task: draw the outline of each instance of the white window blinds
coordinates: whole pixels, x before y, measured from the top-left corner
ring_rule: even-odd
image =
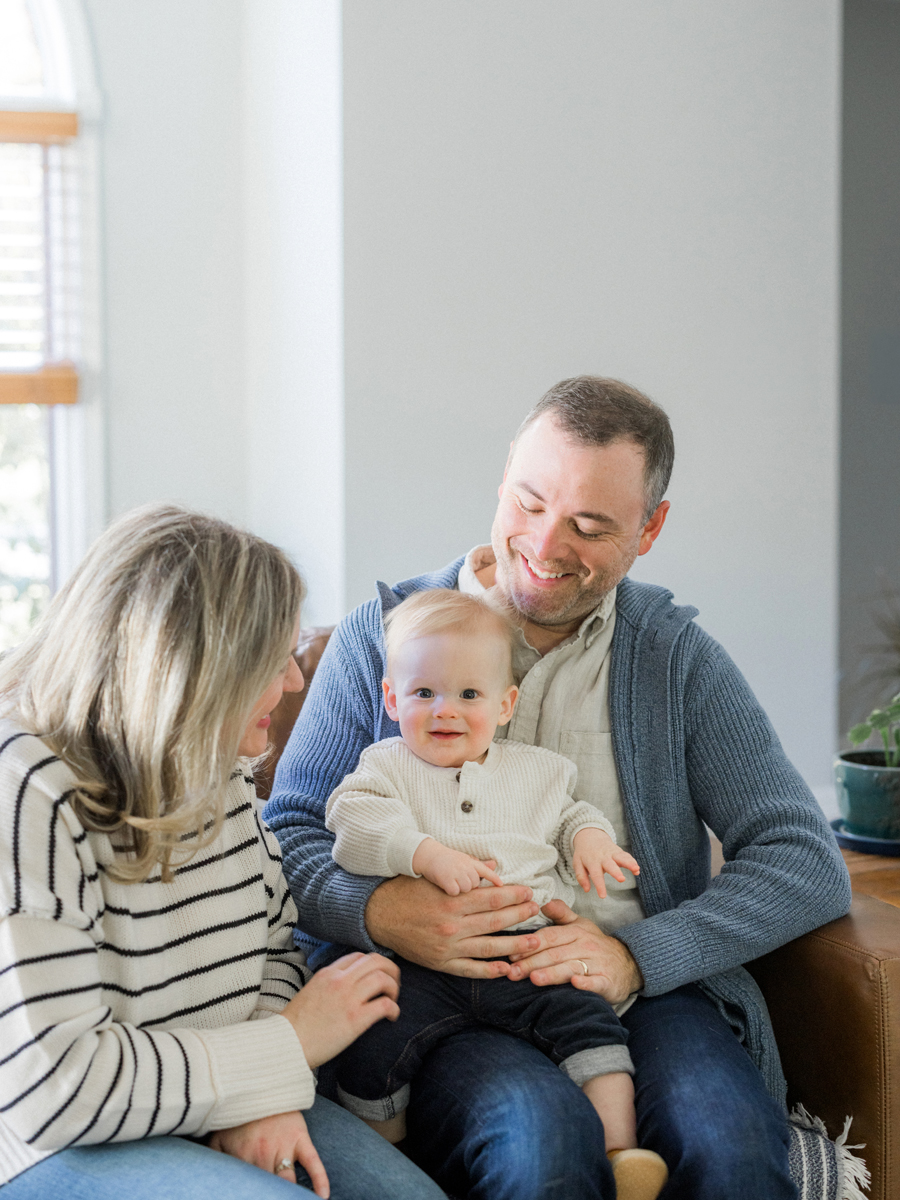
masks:
[[[74,365],[80,357],[79,303],[80,277],[75,147],[67,141],[78,130],[75,115],[70,113],[14,112],[0,114],[0,402],[66,403],[77,399],[77,373]]]

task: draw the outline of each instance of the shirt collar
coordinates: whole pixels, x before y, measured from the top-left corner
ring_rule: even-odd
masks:
[[[479,545],[468,551],[458,577],[458,589],[462,592],[475,595],[483,594],[487,590],[477,577],[476,573],[497,560],[491,545]],[[606,626],[614,612],[617,588],[613,588],[583,620],[572,640],[584,639],[586,647],[589,647]]]

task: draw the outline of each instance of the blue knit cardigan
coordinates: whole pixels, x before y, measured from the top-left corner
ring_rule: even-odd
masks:
[[[694,981],[714,1000],[757,1064],[773,1097],[784,1103],[785,1084],[765,1003],[756,983],[741,965],[847,912],[851,897],[849,878],[833,836],[809,789],[787,759],[763,710],[727,653],[693,621],[696,609],[675,606],[668,590],[626,579],[618,587],[609,694],[613,748],[634,853],[642,868],[637,887],[647,918],[615,933],[628,946],[644,975],[643,995],[654,996]],[[383,614],[415,590],[456,586],[462,558],[443,570],[386,587],[342,621],[331,638],[278,769],[265,819],[277,835],[313,965],[321,965],[349,948],[378,950],[365,929],[364,908],[381,879],[349,875],[330,856],[334,838],[324,825],[326,799],[370,743],[400,733],[383,709],[381,682],[384,673]],[[722,842],[725,866],[712,881],[706,823]]]

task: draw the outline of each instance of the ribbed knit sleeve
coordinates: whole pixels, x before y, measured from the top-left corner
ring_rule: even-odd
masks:
[[[314,1098],[314,1082],[293,1028],[281,1017],[217,1029],[148,1029],[115,1019],[105,998],[97,949],[90,936],[62,922],[18,916],[0,922],[0,954],[6,970],[0,980],[0,998],[4,1053],[0,1067],[0,1107],[4,1126],[30,1151],[55,1151],[71,1145],[130,1140],[161,1134],[197,1134],[228,1127],[278,1111],[310,1107]]]
[[[388,737],[399,731],[383,714],[381,682],[383,670],[380,654],[380,608],[374,600],[351,613],[335,630],[317,669],[311,689],[277,769],[272,796],[263,813],[279,842],[284,859],[284,869],[298,908],[300,929],[316,938],[366,951],[378,950],[365,928],[365,909],[372,892],[383,878],[349,874],[331,857],[335,838],[325,825],[326,800],[342,779],[356,767],[362,750],[378,738],[383,719]]]
[[[643,897],[651,915],[615,934],[631,948],[645,978],[645,994],[656,995],[743,964],[847,912],[851,896],[848,875],[833,836],[816,801],[784,753],[773,728],[740,672],[722,648],[693,624],[676,645],[668,686],[681,692],[670,706],[673,713],[683,712],[684,768],[690,791],[688,809],[663,777],[644,775],[645,799],[630,810],[635,855],[644,867],[640,847],[646,846],[652,869],[642,872]],[[705,838],[697,816],[722,840],[725,868],[695,896],[674,905],[660,885],[664,878],[679,879],[677,856],[691,862],[690,837]],[[654,825],[653,806],[667,804],[668,826],[665,838]],[[635,746],[634,757],[650,763],[649,748]],[[664,725],[666,716],[654,716],[656,729]]]
[[[599,811],[596,806],[583,802],[574,802],[565,811],[553,842],[560,854],[561,860],[557,868],[564,879],[574,886],[580,886],[574,874],[574,837],[581,830],[587,828],[598,828],[616,842],[615,828]]]
[[[336,837],[333,852],[334,859],[344,870],[361,875],[391,877],[401,874],[416,877],[412,862],[416,849],[429,835],[418,829],[412,813],[395,782],[388,773],[379,769],[379,758],[383,753],[377,745],[364,751],[356,770],[347,776],[329,797],[326,808],[326,826]]]
[[[583,801],[576,801],[572,795],[577,782],[577,768],[566,760],[569,769],[565,789],[569,802],[561,809],[559,822],[551,840],[561,856],[557,869],[563,878],[572,886],[580,887],[574,873],[574,837],[582,828],[597,828],[603,831],[615,842],[616,838],[615,829],[596,806]]]

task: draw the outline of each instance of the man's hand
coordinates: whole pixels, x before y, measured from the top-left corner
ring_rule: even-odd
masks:
[[[485,879],[496,886],[502,886],[502,881],[495,871],[496,863],[492,860],[484,862],[467,854],[453,850],[429,836],[418,847],[413,855],[412,866],[414,871],[439,887],[449,896],[457,896],[481,885],[481,880]]]
[[[573,839],[573,862],[574,874],[583,890],[589,893],[592,881],[600,898],[605,898],[607,893],[603,874],[608,873],[620,883],[625,881],[621,868],[626,868],[637,876],[641,871],[636,859],[622,849],[600,828],[588,827],[578,831]]]
[[[308,1173],[316,1195],[326,1200],[330,1194],[329,1181],[321,1160],[310,1138],[304,1118],[299,1112],[288,1112],[260,1119],[213,1133],[208,1143],[211,1148],[257,1166],[292,1183],[296,1184],[296,1175],[293,1164],[298,1161]],[[282,1162],[292,1164],[279,1169]]]
[[[540,945],[537,934],[494,937],[489,935],[537,915],[538,907],[531,899],[531,889],[520,885],[478,888],[452,898],[427,880],[398,876],[383,883],[371,895],[366,910],[366,926],[372,940],[419,964],[454,975],[478,978],[492,978],[509,973],[509,963],[502,961],[481,961],[511,954],[527,955],[536,951]]]
[[[579,917],[561,900],[553,900],[543,907],[543,912],[555,923],[541,929],[533,936],[541,942],[538,949],[526,955],[518,954],[508,973],[510,980],[528,978],[537,986],[570,982],[579,989],[597,992],[613,1004],[623,1001],[644,985],[639,967],[626,946],[615,938],[606,935],[588,919]],[[581,962],[587,963],[589,974],[583,975]]]
[[[397,1020],[400,968],[382,955],[355,952],[318,971],[280,1012],[290,1021],[299,1039],[309,1067],[315,1068],[337,1055],[372,1025],[382,1019]]]

